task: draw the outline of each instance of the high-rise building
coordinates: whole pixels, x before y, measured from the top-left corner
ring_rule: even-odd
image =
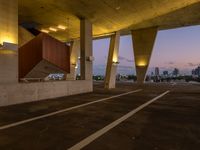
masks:
[[[198,66],[198,67],[192,70],[192,75],[200,77],[200,66]]]
[[[179,69],[175,68],[172,73],[174,77],[175,76],[178,76],[179,74]]]
[[[167,73],[169,72],[165,70],[164,72],[163,70],[163,75],[166,76],[170,75]]]
[[[160,75],[159,72],[159,68],[157,66],[155,69],[155,76],[159,76]]]

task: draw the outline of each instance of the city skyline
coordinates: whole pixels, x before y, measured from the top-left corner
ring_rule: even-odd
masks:
[[[200,25],[195,26],[166,30],[162,30],[158,32],[158,33],[149,67],[148,74],[157,67],[159,67],[161,72],[164,70],[172,70],[175,68],[179,68],[181,74],[191,74],[191,70],[198,66],[200,63],[199,55],[200,57],[200,41],[199,43],[200,35]],[[135,73],[135,67],[133,53],[132,43],[132,39],[130,35],[125,36],[121,36],[120,40],[119,55],[119,62],[120,62],[118,71],[120,74],[120,68],[128,71],[128,73]],[[93,50],[95,59],[94,64],[94,74],[99,74],[104,74],[106,65],[109,46],[109,42],[110,42],[109,38],[105,39],[95,40],[93,43]]]

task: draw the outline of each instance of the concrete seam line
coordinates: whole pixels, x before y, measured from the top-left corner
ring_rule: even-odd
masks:
[[[50,113],[43,115],[42,115],[28,119],[27,119],[13,123],[6,125],[0,126],[0,130],[2,130],[17,126],[30,122],[41,119],[55,115],[61,113],[65,112],[79,108],[90,105],[96,103],[104,101],[115,98],[130,94],[142,91],[142,89],[137,89],[139,90],[136,90],[128,92],[113,96],[106,98],[101,99],[94,101],[82,104],[75,106],[74,106],[64,109]]]
[[[107,132],[121,123],[132,116],[136,113],[149,105],[155,101],[159,99],[169,93],[170,92],[169,90],[165,92],[156,97],[145,103],[133,110],[126,114],[120,118],[109,124],[103,128],[92,134],[81,141],[70,148],[67,150],[79,150],[83,148],[101,136]]]

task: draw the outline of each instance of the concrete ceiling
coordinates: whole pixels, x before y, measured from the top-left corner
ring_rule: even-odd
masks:
[[[63,41],[78,38],[80,34],[79,25],[80,23],[79,18],[82,17],[89,19],[93,24],[93,35],[98,36],[105,35],[119,30],[126,35],[130,30],[134,30],[148,27],[157,26],[161,29],[166,29],[185,26],[194,25],[200,24],[200,0],[125,0],[127,1],[121,0],[33,0],[19,0],[19,20],[20,24],[24,24],[35,28],[39,30],[44,29],[49,29],[49,27],[56,27],[59,25],[70,26],[65,30],[59,30],[56,32],[50,32],[51,35]],[[69,17],[69,22],[67,21]]]

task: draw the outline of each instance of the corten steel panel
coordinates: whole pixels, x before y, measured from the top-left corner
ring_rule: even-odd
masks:
[[[40,35],[30,41],[26,44],[19,48],[19,54],[18,52],[19,62],[19,78],[22,78],[42,60],[42,35]]]
[[[43,58],[48,61],[59,67],[59,68],[68,73],[70,72],[70,48],[66,44],[59,41],[44,33],[42,33],[43,37]]]
[[[20,48],[19,49],[19,78],[22,78],[26,76],[39,62],[43,60],[43,59],[48,61],[49,63],[53,64],[64,71],[68,73],[70,72],[70,47],[61,42],[57,40],[56,40],[48,35],[43,33],[41,33],[32,40]]]

